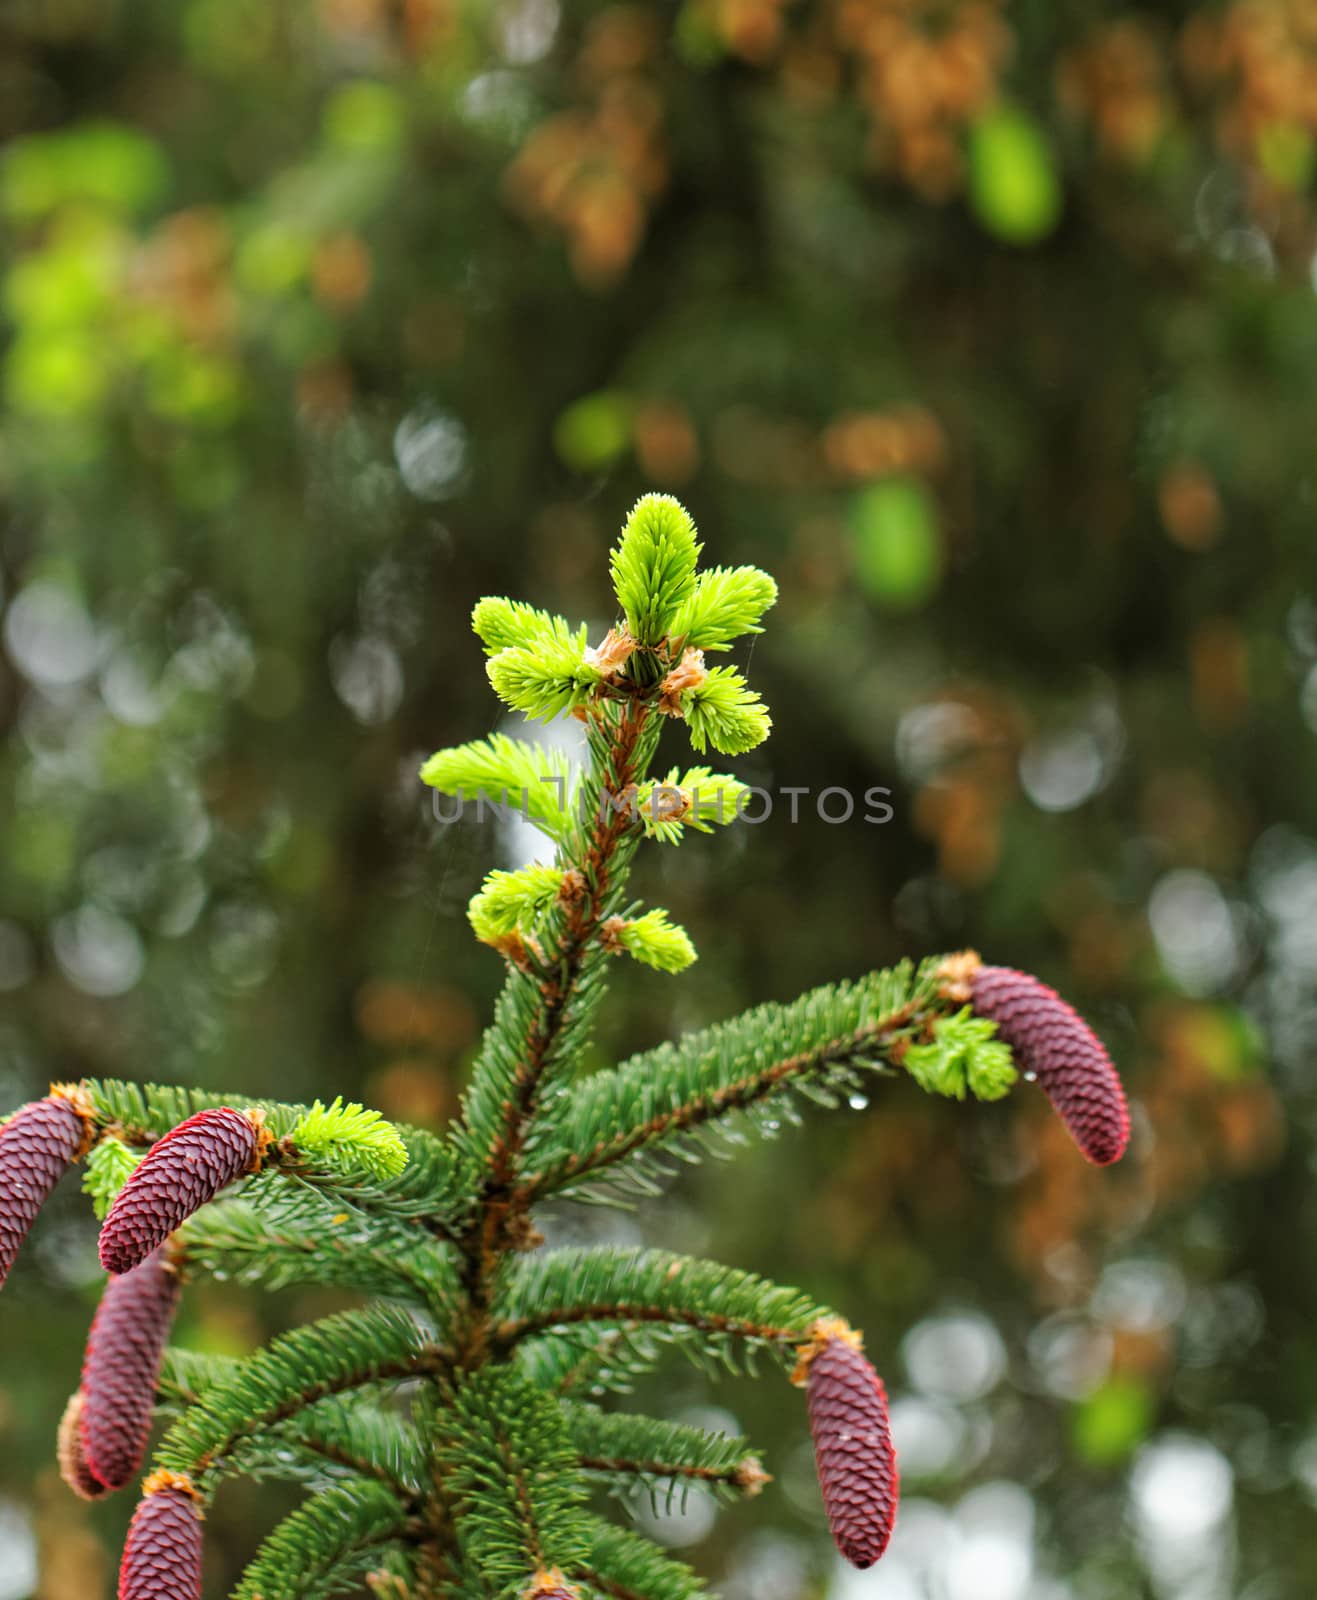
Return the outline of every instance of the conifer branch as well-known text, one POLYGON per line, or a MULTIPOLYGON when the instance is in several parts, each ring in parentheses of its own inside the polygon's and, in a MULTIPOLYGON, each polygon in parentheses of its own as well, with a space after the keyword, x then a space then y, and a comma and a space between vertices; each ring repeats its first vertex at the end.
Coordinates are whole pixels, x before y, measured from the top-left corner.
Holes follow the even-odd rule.
POLYGON ((661 780, 649 780, 639 786, 635 799, 636 810, 647 837, 669 844, 679 843, 688 827, 709 835, 716 825, 726 826, 736 820, 748 786, 731 776, 715 774, 707 765, 682 770, 674 766, 661 780))
POLYGON ((336 1396, 314 1404, 286 1422, 237 1446, 236 1468, 248 1476, 273 1477, 314 1484, 324 1482, 328 1468, 332 1476, 341 1477, 343 1472, 388 1484, 404 1502, 419 1504, 426 1484, 429 1449, 412 1422, 401 1415, 364 1402, 359 1392, 348 1402, 336 1396))
POLYGON ((266 1540, 233 1593, 233 1600, 318 1600, 353 1589, 374 1560, 381 1547, 398 1540, 418 1540, 424 1536, 424 1528, 383 1484, 346 1483, 318 1492, 281 1522, 266 1540))
POLYGON ((379 1181, 397 1178, 406 1168, 410 1156, 400 1134, 379 1112, 355 1102, 345 1104, 341 1095, 328 1105, 317 1099, 289 1135, 289 1146, 307 1163, 318 1162, 353 1176, 367 1175, 379 1181))
POLYGON ((179 1410, 197 1401, 205 1390, 218 1383, 230 1381, 242 1363, 242 1358, 192 1350, 172 1345, 165 1352, 157 1383, 157 1406, 166 1412, 179 1410))
POLYGON ((393 1179, 378 1180, 365 1171, 330 1168, 305 1158, 294 1143, 295 1132, 315 1109, 305 1105, 209 1093, 195 1089, 91 1079, 83 1084, 95 1109, 96 1128, 101 1136, 108 1134, 131 1147, 147 1148, 201 1111, 225 1108, 262 1113, 275 1142, 267 1156, 268 1165, 291 1181, 323 1193, 338 1203, 391 1220, 410 1219, 442 1238, 450 1237, 449 1220, 457 1209, 452 1158, 444 1142, 423 1130, 395 1124, 407 1158, 403 1171, 393 1179))
MULTIPOLYGON (((580 1053, 602 992, 600 967, 608 956, 597 934, 619 903, 640 832, 628 807, 608 804, 608 797, 624 795, 646 772, 658 737, 655 719, 643 703, 602 704, 590 716, 591 769, 582 787, 588 808, 572 844, 559 853, 558 867, 574 872, 577 892, 561 906, 543 933, 543 953, 536 976, 511 971, 464 1105, 458 1141, 481 1174, 477 1218, 467 1238, 467 1284, 478 1311, 486 1304, 493 1276, 528 1206, 515 1195, 525 1142, 549 1081, 580 1053)), ((483 1334, 477 1318, 476 1348, 483 1334)))
POLYGON ((584 637, 587 630, 583 623, 574 629, 562 616, 548 613, 527 603, 489 595, 476 603, 471 615, 472 629, 481 640, 487 655, 495 655, 508 648, 532 647, 542 641, 556 642, 573 641, 577 636, 584 637))
POLYGON ((492 807, 517 808, 553 839, 561 841, 568 836, 577 807, 571 758, 560 749, 495 733, 488 738, 437 752, 421 767, 421 780, 440 792, 468 802, 482 802, 492 807))
POLYGON ((668 628, 674 640, 701 650, 726 650, 740 636, 763 633, 758 624, 764 612, 777 602, 777 585, 768 574, 754 567, 723 568, 715 567, 698 575, 693 590, 677 609, 668 628))
POLYGON ((497 1597, 519 1595, 535 1571, 576 1566, 585 1550, 581 1504, 584 1492, 567 1425, 560 1408, 509 1367, 486 1367, 455 1382, 450 1407, 438 1419, 444 1434, 437 1456, 439 1473, 454 1514, 457 1538, 463 1560, 481 1576, 481 1592, 497 1597))
POLYGON ((954 1006, 939 997, 935 983, 939 957, 914 970, 909 962, 854 982, 819 988, 786 1005, 767 1004, 635 1057, 578 1085, 542 1125, 532 1154, 538 1170, 526 1177, 526 1189, 537 1199, 552 1192, 576 1192, 585 1182, 643 1152, 674 1144, 731 1114, 752 1113, 759 1132, 777 1131, 770 1123, 790 1114, 793 1093, 830 1106, 859 1085, 858 1073, 896 1065, 903 1046, 922 1031, 933 1016, 954 1006))
POLYGON ((416 1322, 399 1308, 381 1304, 359 1311, 339 1313, 285 1334, 237 1366, 230 1377, 209 1385, 169 1429, 155 1456, 158 1467, 190 1476, 199 1490, 207 1493, 216 1479, 234 1469, 232 1458, 241 1445, 260 1430, 282 1423, 319 1400, 370 1383, 403 1379, 441 1370, 449 1358, 427 1339, 416 1322))
POLYGON ((563 1407, 581 1468, 593 1476, 599 1476, 621 1492, 630 1493, 639 1485, 654 1493, 665 1489, 669 1500, 678 1488, 699 1484, 714 1494, 754 1496, 769 1480, 745 1440, 683 1424, 623 1413, 607 1413, 594 1406, 570 1404, 563 1407))
POLYGON ((369 1294, 391 1296, 424 1306, 447 1324, 460 1291, 456 1268, 437 1242, 399 1228, 366 1225, 359 1213, 333 1212, 319 1195, 308 1196, 308 1206, 272 1173, 248 1183, 241 1198, 222 1199, 193 1216, 180 1231, 179 1267, 276 1289, 307 1283, 346 1288, 369 1294))
MULTIPOLYGON (((373 1387, 386 1396, 390 1381, 361 1383, 354 1391, 350 1404, 336 1396, 310 1403, 291 1418, 235 1446, 233 1469, 254 1476, 278 1477, 298 1481, 323 1479, 326 1463, 391 1484, 404 1497, 417 1498, 426 1486, 428 1447, 414 1421, 363 1401, 373 1387)), ((157 1413, 171 1420, 214 1385, 231 1383, 244 1363, 238 1358, 174 1348, 167 1350, 157 1386, 157 1413)))
POLYGON ((699 1600, 706 1592, 704 1583, 689 1567, 662 1552, 649 1540, 636 1533, 592 1517, 587 1525, 588 1553, 576 1575, 594 1591, 613 1600, 699 1600))
POLYGON ((653 494, 642 497, 631 510, 609 563, 616 595, 624 614, 628 632, 642 645, 655 646, 665 638, 697 591, 696 568, 701 549, 694 522, 683 506, 671 496, 653 494))
POLYGON ((488 1175, 486 1188, 491 1192, 508 1182, 517 1169, 527 1123, 534 1117, 544 1083, 571 1043, 580 1044, 574 1024, 588 1017, 600 995, 586 995, 586 977, 601 962, 601 952, 591 942, 601 923, 615 908, 639 834, 629 805, 609 803, 642 777, 658 734, 643 703, 601 706, 592 716, 590 731, 591 772, 585 784, 585 815, 555 866, 579 874, 579 891, 540 934, 543 950, 536 977, 514 972, 509 976, 491 1032, 464 1104, 459 1143, 488 1175))
POLYGON ((802 1340, 813 1321, 826 1314, 799 1291, 779 1287, 753 1274, 669 1252, 643 1249, 573 1248, 539 1254, 513 1264, 500 1285, 494 1306, 492 1341, 496 1350, 512 1349, 524 1338, 550 1329, 582 1323, 646 1323, 699 1330, 709 1348, 723 1352, 734 1341, 783 1350, 802 1340))
POLYGON ((639 1325, 625 1326, 594 1323, 585 1328, 559 1327, 551 1335, 530 1337, 518 1343, 515 1353, 516 1364, 537 1386, 560 1398, 604 1389, 625 1394, 634 1387, 634 1380, 654 1370, 662 1360, 668 1342, 665 1330, 639 1325))
MULTIPOLYGON (((689 940, 658 908, 629 923, 619 915, 626 875, 643 827, 634 807, 658 741, 660 712, 681 715, 685 689, 706 680, 697 653, 666 637, 680 611, 685 632, 703 628, 716 646, 756 627, 759 616, 776 595, 772 581, 752 568, 713 574, 701 587, 695 574, 700 548, 690 516, 669 497, 647 496, 635 505, 612 556, 612 575, 627 628, 612 630, 599 650, 582 651, 583 637, 561 621, 499 600, 479 604, 472 621, 491 651, 490 679, 508 702, 541 719, 570 706, 580 711, 589 732, 589 767, 579 786, 581 810, 562 833, 552 868, 490 880, 471 908, 479 935, 506 952, 513 965, 464 1103, 454 1142, 479 1189, 465 1238, 465 1284, 475 1308, 469 1348, 478 1355, 485 1339, 484 1308, 502 1256, 525 1236, 529 1194, 519 1189, 524 1153, 550 1084, 581 1051, 602 990, 600 966, 609 949, 624 949, 658 967, 675 971, 695 955, 689 940)), ((482 773, 442 752, 423 771, 429 782, 440 776, 450 790, 482 779, 482 773)))

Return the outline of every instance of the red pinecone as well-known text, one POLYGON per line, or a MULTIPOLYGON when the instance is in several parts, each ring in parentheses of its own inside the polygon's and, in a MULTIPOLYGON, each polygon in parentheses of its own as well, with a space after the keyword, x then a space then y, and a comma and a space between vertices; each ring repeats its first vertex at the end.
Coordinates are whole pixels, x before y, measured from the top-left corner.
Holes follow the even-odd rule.
POLYGON ((168 1235, 236 1178, 256 1167, 267 1136, 253 1117, 229 1108, 216 1108, 196 1113, 156 1143, 136 1168, 111 1207, 100 1235, 100 1261, 108 1272, 122 1274, 138 1266, 168 1235))
POLYGON ((61 1477, 69 1488, 82 1499, 92 1501, 100 1499, 110 1492, 92 1473, 87 1463, 83 1446, 82 1425, 84 1398, 80 1389, 71 1396, 61 1419, 57 1437, 57 1459, 61 1477))
POLYGON ((570 1584, 560 1570, 554 1568, 537 1572, 530 1585, 523 1593, 522 1600, 581 1600, 580 1590, 570 1584))
POLYGON ((0 1286, 5 1280, 20 1247, 40 1209, 62 1175, 82 1153, 88 1141, 88 1113, 75 1101, 76 1091, 53 1091, 49 1097, 22 1107, 0 1130, 0 1286))
POLYGON ((815 1344, 803 1354, 810 1426, 825 1509, 836 1548, 860 1570, 872 1566, 886 1550, 895 1520, 898 1497, 898 1472, 891 1439, 885 1391, 880 1378, 860 1350, 858 1336, 838 1320, 820 1323, 815 1331, 815 1344))
POLYGON ((150 1431, 155 1393, 164 1346, 169 1334, 180 1293, 179 1277, 169 1258, 167 1245, 154 1250, 140 1266, 108 1281, 89 1333, 82 1375, 82 1449, 87 1466, 99 1482, 111 1490, 123 1488, 139 1471, 150 1431))
POLYGON ((1022 1071, 1034 1075, 1085 1156, 1097 1165, 1115 1162, 1124 1152, 1129 1138, 1129 1119, 1125 1097, 1118 1075, 1101 1041, 1074 1009, 1037 978, 1012 969, 981 965, 970 978, 974 1012, 997 1023, 999 1036, 1009 1045, 1022 1071))
POLYGON ((148 1479, 129 1528, 120 1569, 118 1600, 200 1600, 202 1589, 202 1560, 203 1540, 201 1514, 188 1480, 164 1471, 148 1479))

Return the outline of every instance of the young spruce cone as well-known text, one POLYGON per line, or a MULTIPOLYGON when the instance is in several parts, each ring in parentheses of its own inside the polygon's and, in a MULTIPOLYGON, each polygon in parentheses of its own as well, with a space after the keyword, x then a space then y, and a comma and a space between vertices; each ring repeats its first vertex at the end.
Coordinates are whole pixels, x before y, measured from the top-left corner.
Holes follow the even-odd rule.
POLYGON ((82 1425, 84 1398, 80 1389, 71 1396, 60 1422, 57 1438, 57 1458, 60 1474, 66 1485, 81 1499, 91 1501, 101 1499, 111 1491, 91 1472, 86 1459, 83 1442, 82 1425))
POLYGON ((93 1476, 110 1491, 122 1488, 136 1476, 145 1454, 161 1360, 179 1298, 180 1284, 166 1245, 154 1250, 140 1266, 108 1281, 91 1327, 83 1365, 81 1430, 83 1459, 93 1476))
POLYGON ((153 1145, 113 1203, 100 1234, 100 1261, 108 1272, 122 1274, 138 1266, 168 1235, 236 1178, 258 1168, 269 1139, 257 1116, 227 1108, 216 1108, 195 1114, 153 1145))
POLYGON ((68 1167, 83 1154, 89 1142, 92 1128, 90 1108, 77 1088, 59 1085, 46 1098, 23 1107, 0 1130, 0 1286, 4 1282, 21 1245, 46 1199, 68 1167))
POLYGON ((898 1471, 891 1439, 885 1391, 881 1379, 862 1353, 860 1337, 839 1318, 827 1318, 814 1325, 812 1342, 803 1349, 793 1381, 805 1385, 818 1476, 831 1533, 839 1553, 860 1570, 872 1566, 885 1552, 894 1526, 898 1496, 898 1471))
POLYGON ((542 1570, 536 1573, 531 1584, 523 1593, 522 1600, 580 1600, 580 1590, 569 1583, 560 1570, 554 1568, 542 1570))
POLYGON ((1124 1092, 1109 1055, 1091 1028, 1056 992, 1032 976, 1012 969, 983 965, 969 975, 971 1002, 976 1013, 997 1023, 999 1037, 1009 1045, 1022 1072, 1034 1074, 1085 1157, 1095 1164, 1108 1165, 1123 1156, 1129 1137, 1129 1119, 1124 1092))
POLYGON ((200 1600, 202 1589, 202 1522, 192 1486, 184 1476, 163 1472, 153 1475, 144 1486, 144 1496, 134 1514, 126 1540, 120 1570, 118 1600, 200 1600))

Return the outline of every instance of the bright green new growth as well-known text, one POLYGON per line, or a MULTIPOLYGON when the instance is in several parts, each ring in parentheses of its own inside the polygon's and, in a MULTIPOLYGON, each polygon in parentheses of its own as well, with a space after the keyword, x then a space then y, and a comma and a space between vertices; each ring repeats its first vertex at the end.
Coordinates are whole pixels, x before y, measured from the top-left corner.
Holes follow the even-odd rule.
POLYGON ((488 738, 437 752, 420 769, 421 780, 436 790, 461 800, 518 809, 553 838, 562 838, 568 829, 574 787, 571 760, 563 751, 495 733, 488 738))
POLYGON ((142 1158, 142 1151, 132 1149, 115 1137, 107 1136, 99 1141, 88 1154, 81 1181, 83 1192, 90 1197, 96 1217, 103 1222, 113 1202, 142 1158))
POLYGON ((685 710, 692 746, 702 754, 708 744, 726 755, 743 754, 764 741, 771 728, 771 719, 759 696, 750 689, 742 674, 734 668, 719 666, 709 672, 703 683, 688 692, 685 710))
POLYGON ((698 577, 693 590, 677 609, 670 627, 671 634, 690 646, 704 650, 726 650, 739 636, 762 633, 758 624, 764 612, 775 604, 778 594, 777 585, 769 575, 749 566, 730 569, 714 568, 698 577))
POLYGON ((687 826, 705 833, 712 833, 714 825, 725 825, 736 820, 744 796, 749 793, 748 787, 733 777, 714 774, 708 767, 694 767, 682 771, 674 766, 662 780, 652 780, 638 786, 636 807, 647 836, 666 843, 679 843, 687 826))
POLYGON ((293 1143, 302 1154, 331 1166, 357 1167, 379 1182, 399 1176, 407 1166, 408 1152, 399 1133, 379 1112, 356 1103, 345 1104, 340 1095, 327 1107, 317 1100, 293 1130, 291 1137, 293 1143))
POLYGON ((562 870, 538 865, 515 871, 495 870, 488 874, 481 890, 471 901, 468 908, 469 919, 478 937, 485 942, 493 943, 520 930, 529 930, 558 898, 561 892, 564 874, 562 870))
POLYGON ((649 494, 638 501, 629 516, 610 562, 615 592, 630 634, 644 645, 655 646, 674 629, 674 624, 695 595, 697 562, 701 549, 690 514, 673 497, 649 494))
POLYGON ((600 682, 600 674, 585 658, 585 633, 583 628, 574 638, 562 639, 545 636, 526 646, 505 649, 490 657, 487 666, 488 677, 495 690, 508 706, 535 720, 546 720, 581 706, 590 690, 600 682))
POLYGON ((669 922, 667 912, 661 908, 655 908, 620 927, 617 935, 619 942, 636 959, 660 971, 679 972, 696 960, 696 950, 684 929, 669 922))
MULTIPOLYGON (((705 669, 701 653, 755 632, 777 589, 754 567, 696 572, 700 548, 690 516, 668 496, 645 496, 629 516, 610 563, 621 620, 591 649, 586 629, 509 599, 483 599, 472 614, 494 684, 509 706, 546 722, 570 710, 585 728, 582 770, 561 751, 500 733, 436 753, 421 778, 446 796, 522 808, 552 842, 553 860, 487 874, 468 907, 473 930, 506 962, 506 979, 453 1126, 443 1135, 392 1125, 358 1104, 259 1102, 270 1139, 263 1166, 192 1215, 175 1234, 172 1259, 185 1284, 204 1276, 274 1289, 311 1284, 353 1297, 352 1307, 292 1330, 242 1359, 169 1351, 157 1394, 165 1431, 154 1466, 187 1477, 203 1507, 235 1476, 284 1480, 306 1494, 252 1555, 234 1600, 318 1600, 363 1589, 398 1600, 521 1600, 558 1591, 583 1600, 695 1600, 704 1586, 684 1563, 590 1509, 592 1489, 666 1505, 696 1483, 722 1499, 756 1495, 768 1480, 746 1441, 596 1403, 678 1354, 706 1373, 790 1368, 828 1309, 803 1292, 722 1264, 644 1247, 542 1249, 535 1211, 546 1200, 620 1200, 659 1193, 673 1170, 720 1141, 775 1134, 810 1108, 841 1106, 902 1070, 931 1093, 997 1099, 1016 1078, 1008 1049, 950 993, 942 958, 901 965, 760 1007, 588 1075, 580 1071, 611 963, 624 954, 668 974, 695 960, 693 943, 662 907, 644 908, 628 894, 629 867, 647 839, 675 847, 735 820, 746 785, 700 764, 651 775, 661 735, 684 720, 692 746, 739 754, 767 735, 768 714, 735 668, 705 669)), ((96 1081, 84 1084, 96 1135, 84 1183, 102 1215, 147 1148, 197 1111, 254 1102, 193 1091, 96 1081)))
POLYGON ((551 615, 528 604, 499 597, 486 597, 479 601, 472 611, 472 628, 484 644, 487 654, 493 655, 510 648, 533 647, 543 642, 558 646, 573 646, 584 643, 579 630, 573 630, 562 616, 551 615))
POLYGON ((1004 1097, 1019 1078, 1008 1046, 996 1037, 996 1023, 976 1016, 968 1005, 955 1014, 934 1020, 929 1042, 910 1046, 902 1063, 911 1076, 928 1092, 963 1100, 968 1089, 980 1101, 993 1101, 1004 1097))

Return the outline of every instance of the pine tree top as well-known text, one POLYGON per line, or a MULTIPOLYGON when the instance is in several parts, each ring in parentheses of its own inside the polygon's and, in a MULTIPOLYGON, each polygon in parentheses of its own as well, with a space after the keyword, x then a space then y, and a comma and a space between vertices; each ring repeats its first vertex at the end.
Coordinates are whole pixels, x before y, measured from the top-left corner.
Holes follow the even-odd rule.
MULTIPOLYGON (((287 1478, 308 1493, 252 1556, 235 1600, 307 1600, 360 1587, 400 1600, 690 1600, 702 1584, 682 1563, 590 1510, 591 1488, 668 1497, 697 1486, 726 1498, 758 1494, 770 1479, 746 1441, 596 1403, 678 1351, 709 1370, 766 1363, 805 1384, 826 1504, 840 1549, 864 1565, 885 1549, 896 1495, 884 1390, 853 1329, 809 1294, 721 1264, 645 1248, 543 1249, 534 1209, 552 1196, 616 1201, 659 1191, 669 1170, 730 1132, 775 1133, 814 1106, 836 1106, 869 1080, 901 1074, 934 1095, 995 1101, 1014 1085, 1020 1048, 1071 1127, 1123 1124, 1119 1085, 1097 1040, 1052 991, 964 954, 899 965, 752 1010, 583 1077, 579 1072, 612 961, 628 957, 670 976, 697 959, 694 941, 663 909, 630 897, 628 871, 642 842, 677 848, 736 824, 747 786, 703 764, 650 773, 663 731, 682 723, 694 752, 740 756, 768 736, 770 716, 738 667, 704 661, 758 631, 777 586, 754 566, 699 568, 702 547, 689 513, 668 495, 645 495, 630 512, 609 562, 617 615, 603 637, 516 599, 483 598, 472 613, 491 685, 510 711, 549 724, 568 714, 586 726, 585 766, 551 745, 500 733, 435 753, 421 769, 422 781, 453 797, 519 805, 544 835, 544 859, 519 870, 491 869, 467 909, 473 933, 505 963, 506 979, 453 1125, 442 1135, 396 1125, 342 1097, 307 1107, 111 1081, 65 1086, 0 1125, 0 1276, 61 1172, 85 1156, 84 1185, 112 1240, 117 1289, 150 1270, 170 1293, 119 1297, 98 1328, 61 1436, 61 1460, 77 1493, 108 1493, 82 1429, 154 1401, 166 1423, 127 1546, 120 1595, 198 1595, 198 1518, 230 1477, 287 1478), (301 1282, 350 1290, 359 1302, 234 1360, 166 1349, 176 1289, 204 1276, 278 1288, 301 1282), (150 1305, 151 1325, 126 1325, 122 1307, 150 1305), (1060 1069, 1044 1058, 1053 1039, 1068 1053, 1060 1069)), ((143 1467, 141 1432, 117 1441, 116 1459, 143 1467)))

